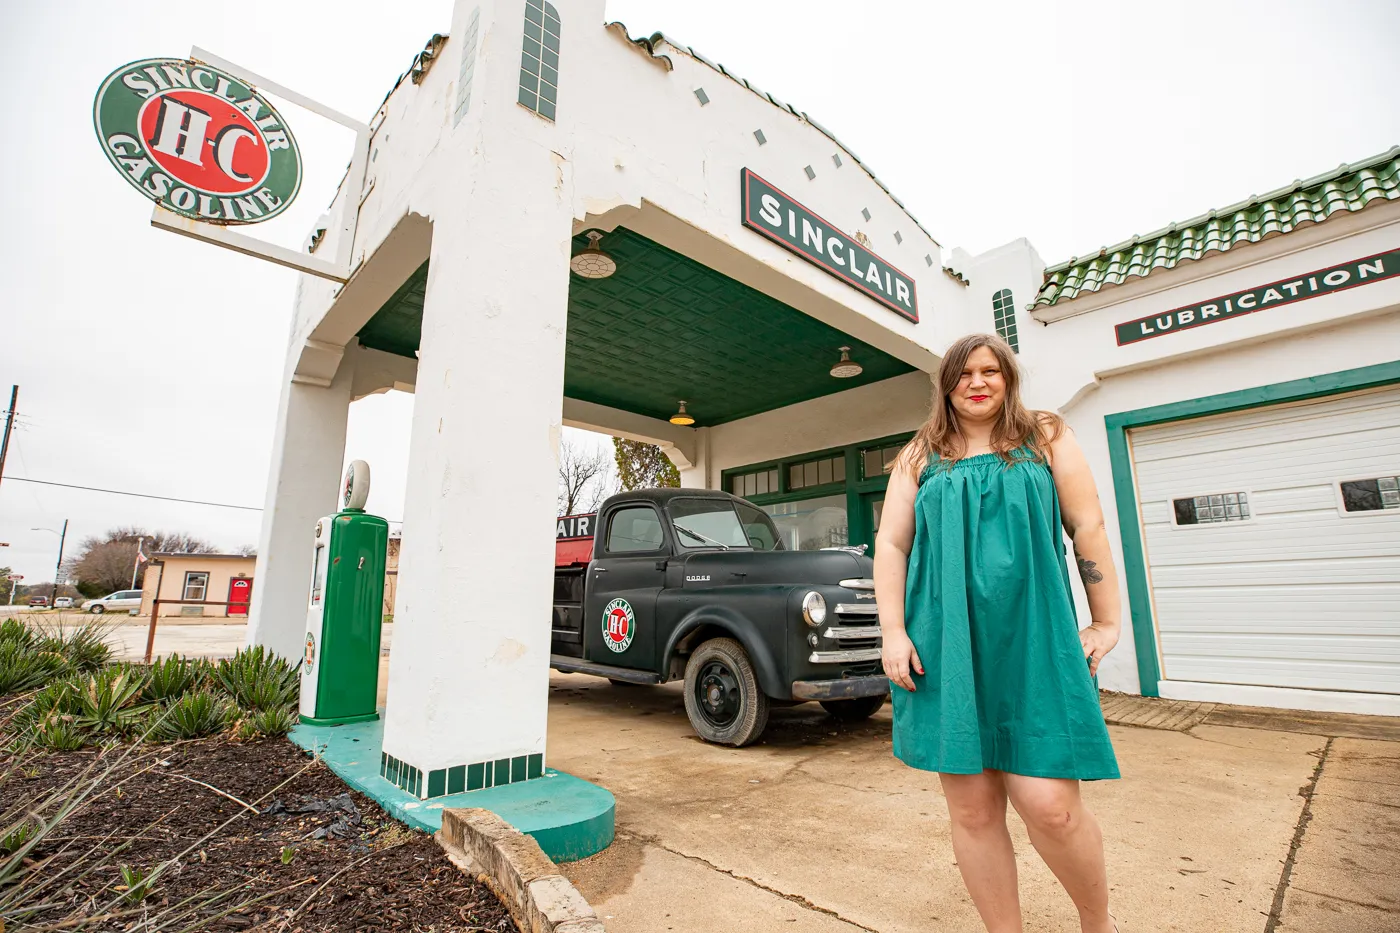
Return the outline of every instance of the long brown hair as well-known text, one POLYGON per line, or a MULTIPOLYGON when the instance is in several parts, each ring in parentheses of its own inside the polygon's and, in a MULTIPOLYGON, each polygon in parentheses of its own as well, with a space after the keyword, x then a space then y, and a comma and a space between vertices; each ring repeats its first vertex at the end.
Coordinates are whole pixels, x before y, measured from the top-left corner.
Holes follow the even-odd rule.
POLYGON ((1012 452, 1026 445, 1037 462, 1047 462, 1047 449, 1064 431, 1064 421, 1056 413, 1030 410, 1025 407, 1020 395, 1021 375, 1014 351, 1001 337, 987 334, 970 334, 954 342, 944 354, 935 377, 930 416, 900 454, 900 462, 917 476, 931 460, 954 461, 963 457, 967 450, 967 439, 960 433, 956 414, 949 397, 956 390, 969 356, 980 347, 987 347, 997 359, 1005 384, 1005 397, 990 439, 992 451, 1009 463, 1013 461, 1012 452))

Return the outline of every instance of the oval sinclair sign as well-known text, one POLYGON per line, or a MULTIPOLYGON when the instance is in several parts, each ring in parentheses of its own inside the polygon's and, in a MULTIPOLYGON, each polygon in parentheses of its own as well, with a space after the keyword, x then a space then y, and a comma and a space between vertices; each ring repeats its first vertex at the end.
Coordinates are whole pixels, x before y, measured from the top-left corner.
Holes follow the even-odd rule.
POLYGON ((298 144, 277 110, 245 82, 207 64, 181 59, 148 59, 130 63, 110 74, 100 87, 94 105, 94 126, 106 156, 133 187, 165 208, 191 219, 218 224, 244 224, 265 221, 280 214, 295 198, 303 178, 298 144))

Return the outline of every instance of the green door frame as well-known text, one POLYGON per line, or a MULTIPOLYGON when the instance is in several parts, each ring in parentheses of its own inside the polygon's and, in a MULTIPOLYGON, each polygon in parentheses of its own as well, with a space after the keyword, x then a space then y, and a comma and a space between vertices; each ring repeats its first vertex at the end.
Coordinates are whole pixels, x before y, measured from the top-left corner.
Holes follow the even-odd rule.
POLYGON ((869 543, 873 552, 873 535, 863 507, 862 495, 874 492, 883 492, 888 484, 888 474, 865 479, 862 474, 861 450, 905 443, 913 437, 912 431, 848 445, 803 453, 775 460, 743 465, 721 471, 721 489, 731 491, 731 477, 777 468, 779 473, 779 492, 744 497, 759 506, 844 494, 846 498, 848 525, 848 541, 852 544, 869 543), (788 469, 793 465, 842 455, 845 465, 845 481, 793 490, 789 488, 788 469))
POLYGON ((1128 433, 1129 429, 1288 402, 1294 402, 1400 383, 1400 361, 1380 364, 1141 409, 1106 415, 1105 421, 1126 576, 1141 693, 1145 696, 1159 696, 1160 669, 1150 590, 1148 582, 1128 433))

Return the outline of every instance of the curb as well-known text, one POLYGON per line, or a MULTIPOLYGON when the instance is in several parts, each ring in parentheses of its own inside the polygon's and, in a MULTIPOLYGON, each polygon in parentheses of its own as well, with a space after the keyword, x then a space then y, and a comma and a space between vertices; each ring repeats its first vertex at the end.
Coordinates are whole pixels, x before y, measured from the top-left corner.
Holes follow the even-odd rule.
POLYGON ((605 933, 605 928, 592 908, 545 854, 537 842, 488 810, 447 808, 442 811, 442 829, 434 836, 456 865, 488 885, 507 908, 521 933, 605 933))

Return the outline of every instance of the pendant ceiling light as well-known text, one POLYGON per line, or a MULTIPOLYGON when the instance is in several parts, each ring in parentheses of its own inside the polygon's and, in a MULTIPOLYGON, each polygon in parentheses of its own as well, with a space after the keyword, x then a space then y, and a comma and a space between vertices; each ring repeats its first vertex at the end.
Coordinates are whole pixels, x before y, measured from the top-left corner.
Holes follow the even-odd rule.
POLYGON ((830 376, 837 378, 849 378, 860 375, 863 371, 863 367, 858 362, 852 361, 849 357, 850 346, 843 346, 839 348, 841 352, 841 359, 830 369, 830 376))
POLYGON ((590 231, 586 234, 590 242, 585 249, 571 258, 570 265, 572 271, 582 277, 592 279, 601 279, 613 276, 618 266, 613 258, 601 250, 599 242, 604 234, 597 231, 590 231))
POLYGON ((679 408, 678 412, 672 415, 669 420, 672 424, 682 426, 687 426, 695 424, 695 418, 686 411, 686 401, 682 400, 679 403, 679 408))

